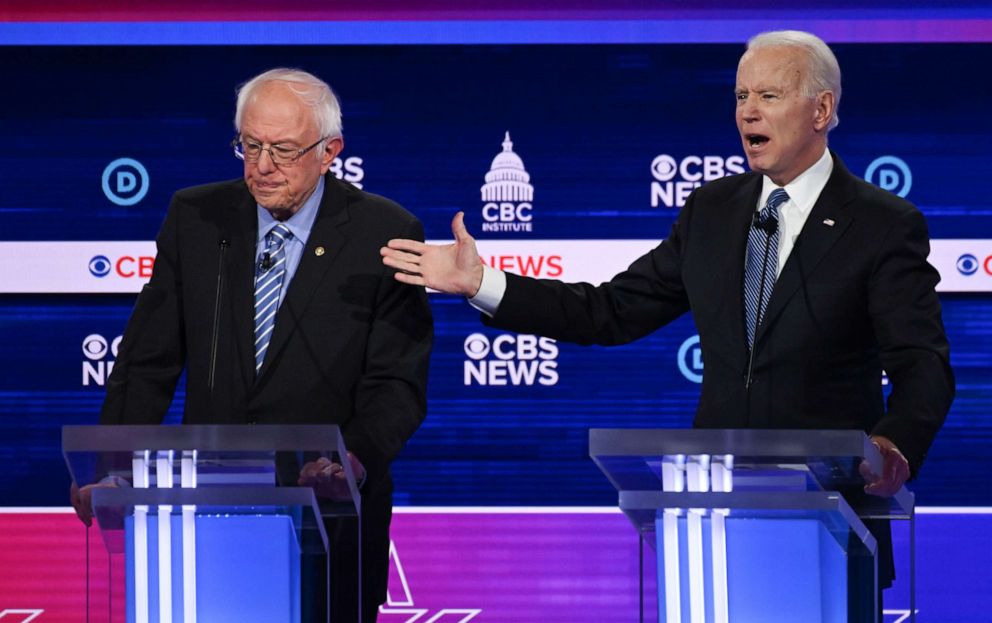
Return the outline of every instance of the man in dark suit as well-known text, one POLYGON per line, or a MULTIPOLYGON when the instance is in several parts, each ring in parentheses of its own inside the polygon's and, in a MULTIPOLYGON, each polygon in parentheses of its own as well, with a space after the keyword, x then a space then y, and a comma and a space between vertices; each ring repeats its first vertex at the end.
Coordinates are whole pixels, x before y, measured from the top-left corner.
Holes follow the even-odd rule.
MULTIPOLYGON (((915 206, 853 176, 827 147, 827 133, 837 125, 841 69, 824 42, 809 33, 787 31, 762 34, 752 39, 738 66, 736 91, 738 131, 752 172, 706 183, 690 196, 665 241, 617 276, 598 287, 519 277, 484 267, 459 213, 453 221, 454 245, 435 247, 412 241, 392 241, 382 251, 384 264, 399 270, 397 280, 466 296, 485 313, 485 324, 585 344, 619 345, 645 336, 690 310, 699 332, 705 370, 695 426, 720 428, 861 429, 869 433, 884 457, 883 474, 866 473, 866 492, 892 496, 919 467, 954 398, 954 384, 935 286, 940 276, 927 262, 929 247, 926 223, 915 206), (893 387, 887 405, 883 401, 881 382, 884 368, 893 387)), ((880 565, 883 584, 891 569, 880 565)))
MULTIPOLYGON (((101 424, 161 423, 183 369, 187 370, 184 424, 338 424, 341 428, 362 496, 363 621, 374 621, 378 605, 386 599, 392 493, 389 465, 425 417, 427 368, 432 339, 432 322, 425 291, 397 283, 378 259, 377 249, 396 236, 424 239, 420 222, 395 203, 340 182, 328 170, 343 147, 338 101, 326 83, 304 71, 280 69, 263 73, 240 88, 237 106, 235 152, 244 162, 244 178, 186 189, 175 194, 157 240, 157 257, 153 275, 141 293, 123 338, 101 416, 101 424)), ((357 541, 357 525, 335 528, 332 559, 334 621, 357 621, 356 578, 348 559, 357 541)), ((314 486, 319 496, 340 497, 347 494, 342 466, 323 458, 303 466, 297 483, 314 486)), ((74 504, 86 520, 89 512, 86 492, 74 492, 74 504)))

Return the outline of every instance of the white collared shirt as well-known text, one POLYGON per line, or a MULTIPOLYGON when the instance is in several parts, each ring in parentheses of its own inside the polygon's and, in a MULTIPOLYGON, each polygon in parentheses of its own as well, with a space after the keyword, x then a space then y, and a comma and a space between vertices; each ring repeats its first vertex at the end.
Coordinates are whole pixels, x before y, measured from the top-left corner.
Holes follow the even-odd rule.
MULTIPOLYGON (((815 203, 832 173, 833 163, 829 150, 825 150, 819 160, 784 187, 790 199, 778 207, 781 232, 778 245, 778 261, 777 276, 780 274, 815 203)), ((767 176, 763 176, 763 182, 761 194, 755 209, 760 211, 773 191, 779 187, 767 176)))
MULTIPOLYGON (((815 203, 832 173, 833 163, 829 150, 825 149, 823 155, 813 165, 784 187, 789 197, 788 201, 779 206, 779 216, 781 231, 778 250, 779 256, 777 275, 780 273, 815 203)), ((472 306, 491 317, 495 314, 505 293, 506 285, 506 277, 503 272, 483 264, 483 278, 479 290, 475 296, 467 300, 472 306)), ((763 176, 762 191, 754 210, 759 210, 763 207, 772 191, 778 188, 767 176, 763 176)))

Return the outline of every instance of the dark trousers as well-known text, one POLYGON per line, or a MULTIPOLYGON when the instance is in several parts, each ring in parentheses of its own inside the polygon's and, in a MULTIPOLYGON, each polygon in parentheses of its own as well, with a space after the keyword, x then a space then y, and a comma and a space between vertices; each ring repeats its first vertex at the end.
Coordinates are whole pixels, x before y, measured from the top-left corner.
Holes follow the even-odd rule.
MULTIPOLYGON (((301 583, 302 587, 301 620, 306 623, 354 623, 359 620, 358 613, 361 607, 362 623, 375 623, 379 605, 386 601, 389 563, 389 528, 392 512, 392 483, 389 476, 362 491, 362 524, 359 532, 357 519, 353 517, 328 518, 323 522, 330 549, 330 564, 325 556, 304 556, 301 562, 301 583), (362 546, 361 584, 362 588, 361 599, 359 604, 358 544, 360 537, 362 546), (330 590, 330 611, 328 607, 328 586, 330 590)), ((302 464, 317 457, 287 452, 277 454, 276 461, 278 481, 287 486, 295 486, 302 464)), ((311 543, 309 549, 320 548, 311 543)))
POLYGON ((864 519, 863 522, 875 538, 877 543, 875 565, 871 564, 871 560, 864 551, 859 538, 852 534, 849 539, 848 550, 848 597, 849 609, 848 620, 852 623, 881 623, 883 590, 890 587, 895 577, 894 561, 889 521, 882 519, 864 519), (864 609, 863 604, 870 603, 873 599, 877 607, 864 609), (874 583, 877 564, 877 585, 874 583))
POLYGON ((301 579, 303 587, 302 620, 306 623, 328 623, 328 608, 326 596, 330 587, 330 623, 357 623, 359 607, 362 613, 361 623, 375 623, 379 605, 385 602, 388 577, 389 553, 388 525, 385 533, 379 531, 367 536, 364 524, 362 533, 363 561, 361 570, 362 586, 361 603, 358 597, 359 580, 358 567, 358 538, 357 520, 353 518, 339 518, 324 522, 331 546, 330 567, 330 578, 327 572, 328 566, 326 558, 318 556, 310 557, 305 561, 301 579))

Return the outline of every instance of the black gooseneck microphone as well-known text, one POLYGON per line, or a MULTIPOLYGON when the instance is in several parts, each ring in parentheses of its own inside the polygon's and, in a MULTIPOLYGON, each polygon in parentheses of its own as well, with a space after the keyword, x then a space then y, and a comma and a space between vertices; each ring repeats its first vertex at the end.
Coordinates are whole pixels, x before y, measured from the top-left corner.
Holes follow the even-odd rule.
POLYGON ((229 241, 225 236, 221 236, 219 243, 219 250, 217 276, 211 342, 210 359, 208 375, 208 389, 212 395, 214 386, 219 334, 220 314, 223 286, 224 264, 229 241))
POLYGON ((754 330, 751 336, 747 372, 745 380, 745 389, 749 391, 752 379, 756 335, 762 319, 762 302, 764 298, 764 292, 766 285, 766 276, 770 252, 770 240, 778 228, 778 219, 771 216, 762 222, 759 217, 760 212, 755 212, 752 222, 752 226, 766 232, 766 238, 763 256, 761 278, 759 284, 758 302, 754 330))

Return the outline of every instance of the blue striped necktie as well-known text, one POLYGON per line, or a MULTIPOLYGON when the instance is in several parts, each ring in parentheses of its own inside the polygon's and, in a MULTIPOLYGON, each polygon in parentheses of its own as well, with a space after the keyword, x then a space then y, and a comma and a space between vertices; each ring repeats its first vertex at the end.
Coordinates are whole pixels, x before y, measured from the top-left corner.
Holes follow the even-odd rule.
POLYGON ((256 268, 255 287, 255 314, 254 318, 255 354, 255 369, 257 373, 262 366, 274 327, 280 299, 280 293, 286 273, 286 259, 285 244, 293 235, 285 223, 279 223, 265 236, 265 246, 256 268))
POLYGON ((770 195, 765 205, 755 217, 749 230, 744 283, 744 298, 748 348, 752 348, 756 330, 764 316, 777 277, 778 259, 778 245, 781 229, 778 222, 778 207, 790 198, 784 189, 777 188, 770 195))

